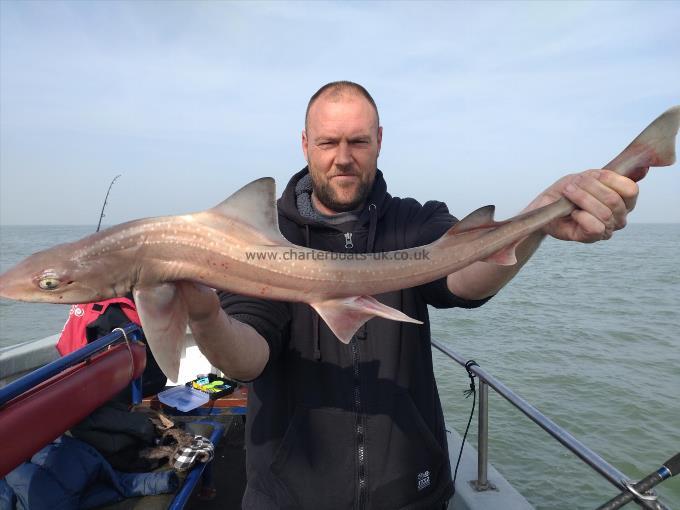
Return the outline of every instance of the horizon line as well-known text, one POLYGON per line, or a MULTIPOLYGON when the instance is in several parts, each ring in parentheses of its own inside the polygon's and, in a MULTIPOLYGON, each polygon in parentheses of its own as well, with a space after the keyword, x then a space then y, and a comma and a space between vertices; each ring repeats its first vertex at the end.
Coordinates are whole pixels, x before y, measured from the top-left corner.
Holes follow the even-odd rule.
MULTIPOLYGON (((0 223, 0 228, 5 227, 47 227, 45 226, 53 227, 85 227, 89 226, 96 227, 96 224, 84 223, 27 223, 23 224, 15 223, 0 223)), ((680 225, 680 221, 628 221, 626 225, 633 225, 635 224, 640 225, 680 225)), ((102 224, 100 230, 120 225, 128 222, 120 222, 122 223, 108 224, 102 224)))

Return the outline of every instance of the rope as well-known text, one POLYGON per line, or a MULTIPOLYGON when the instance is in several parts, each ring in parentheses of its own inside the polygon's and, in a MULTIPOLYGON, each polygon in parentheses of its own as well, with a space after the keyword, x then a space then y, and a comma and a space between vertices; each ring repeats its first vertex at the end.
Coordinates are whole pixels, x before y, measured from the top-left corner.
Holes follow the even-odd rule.
POLYGON ((117 327, 112 330, 112 332, 119 331, 121 332, 125 340, 128 350, 130 357, 130 368, 129 379, 132 381, 134 373, 134 356, 132 350, 131 344, 126 332, 123 328, 117 327))
POLYGON ((469 360, 464 364, 470 380, 470 384, 469 389, 464 391, 463 393, 466 399, 471 395, 473 396, 473 400, 471 410, 465 431, 463 437, 459 453, 454 472, 453 481, 453 494, 455 494, 455 484, 464 446, 474 413, 476 402, 476 395, 475 376, 471 370, 471 366, 480 366, 473 360, 469 360))

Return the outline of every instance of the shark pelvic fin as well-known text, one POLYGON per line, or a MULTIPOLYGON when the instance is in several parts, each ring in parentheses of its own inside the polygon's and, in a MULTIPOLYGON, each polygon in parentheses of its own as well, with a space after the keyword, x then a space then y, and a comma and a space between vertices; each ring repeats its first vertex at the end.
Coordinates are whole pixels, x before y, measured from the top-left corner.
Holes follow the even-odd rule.
POLYGON ((265 238, 270 240, 272 244, 291 244, 280 234, 276 201, 276 190, 274 178, 266 177, 255 180, 244 186, 222 202, 209 211, 213 213, 238 220, 255 228, 257 232, 265 238))
POLYGON ((151 350, 159 366, 168 379, 176 382, 179 371, 179 364, 185 348, 185 337, 188 320, 187 309, 174 284, 167 283, 152 287, 137 288, 133 291, 135 303, 142 323, 143 332, 151 350))
POLYGON ((385 305, 370 296, 356 296, 329 300, 317 303, 310 303, 333 332, 342 342, 347 344, 356 331, 366 322, 373 317, 380 317, 392 320, 422 324, 422 322, 411 318, 400 311, 385 305))
POLYGON ((496 265, 511 266, 517 264, 516 251, 515 253, 516 247, 525 239, 521 239, 507 246, 487 257, 481 260, 485 262, 491 263, 496 265))

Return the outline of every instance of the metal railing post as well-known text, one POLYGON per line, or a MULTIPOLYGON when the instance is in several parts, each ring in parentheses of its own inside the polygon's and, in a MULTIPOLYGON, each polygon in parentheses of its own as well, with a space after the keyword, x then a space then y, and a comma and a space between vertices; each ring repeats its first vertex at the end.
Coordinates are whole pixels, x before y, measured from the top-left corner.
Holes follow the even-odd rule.
POLYGON ((478 405, 478 440, 477 451, 478 455, 477 462, 477 479, 471 483, 476 490, 481 491, 492 490, 496 488, 488 480, 488 384, 480 379, 478 387, 479 402, 478 405))
MULTIPOLYGON (((552 421, 493 376, 478 366, 471 366, 470 370, 478 377, 480 382, 483 381, 553 437, 620 490, 627 490, 625 484, 630 478, 608 463, 597 454, 552 421)), ((432 339, 432 345, 462 366, 466 365, 466 359, 437 340, 432 339)))
POLYGON ((488 480, 488 391, 488 386, 484 381, 479 381, 479 398, 478 421, 478 456, 477 483, 479 488, 486 487, 488 480))
MULTIPOLYGON (((621 491, 628 492, 627 484, 630 482, 630 478, 610 464, 593 451, 551 420, 489 373, 476 364, 468 366, 467 360, 438 340, 431 339, 432 346, 456 362, 477 377, 479 382, 478 451, 478 480, 470 480, 470 484, 475 490, 482 491, 496 488, 487 480, 488 452, 488 390, 489 386, 548 433, 552 437, 573 453, 583 462, 592 468, 621 491)), ((666 510, 669 508, 660 501, 651 502, 634 496, 635 503, 645 508, 666 510)))

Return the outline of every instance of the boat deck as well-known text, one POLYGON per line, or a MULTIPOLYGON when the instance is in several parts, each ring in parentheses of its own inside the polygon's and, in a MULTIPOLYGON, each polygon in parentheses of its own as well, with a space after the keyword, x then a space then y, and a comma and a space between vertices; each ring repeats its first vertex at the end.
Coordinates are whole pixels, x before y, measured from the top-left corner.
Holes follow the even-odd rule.
MULTIPOLYGON (((215 490, 204 490, 200 485, 196 488, 184 507, 187 510, 240 510, 242 497, 244 492, 246 483, 243 417, 235 416, 228 418, 230 423, 222 420, 226 428, 225 435, 215 448, 215 456, 211 464, 212 481, 210 485, 215 490)), ((101 507, 100 510, 165 510, 169 508, 175 495, 171 494, 128 498, 116 503, 101 507)))
MULTIPOLYGON (((183 421, 187 422, 216 421, 223 425, 226 432, 215 448, 215 455, 210 468, 211 479, 206 488, 197 487, 184 508, 198 510, 219 509, 223 510, 240 509, 246 482, 244 437, 245 431, 245 411, 247 399, 247 387, 239 387, 231 394, 212 401, 188 413, 180 413, 162 405, 156 396, 144 399, 140 406, 165 412, 175 422, 183 421)), ((450 510, 473 510, 501 508, 505 510, 531 510, 531 505, 489 464, 488 476, 497 490, 478 492, 472 488, 470 481, 476 479, 477 455, 473 446, 468 443, 464 449, 460 467, 456 494, 449 506, 450 510)), ((40 353, 47 351, 52 358, 58 358, 54 344, 56 336, 44 341, 33 342, 32 345, 13 349, 0 355, 0 368, 9 368, 13 370, 1 370, 6 377, 0 381, 0 387, 21 374, 49 362, 40 353)), ((131 510, 168 509, 174 496, 168 494, 141 498, 129 498, 101 510, 131 510)), ((454 466, 461 444, 461 437, 451 429, 448 437, 449 457, 454 466)))
MULTIPOLYGON (((232 393, 214 400, 189 413, 176 412, 173 408, 161 404, 156 395, 143 399, 141 406, 163 412, 174 421, 192 422, 205 420, 221 422, 226 432, 215 448, 215 455, 210 465, 209 485, 208 489, 198 486, 187 503, 185 508, 189 510, 240 510, 242 497, 246 486, 245 453, 245 415, 247 403, 247 388, 239 385, 232 393)), ((147 509, 146 505, 138 508, 147 509)))
POLYGON ((203 493, 199 490, 192 497, 186 506, 187 510, 240 510, 242 497, 245 489, 246 483, 244 436, 244 422, 242 416, 234 416, 228 429, 215 451, 215 457, 212 463, 212 485, 216 489, 211 500, 201 497, 203 493))

